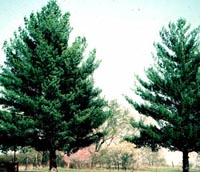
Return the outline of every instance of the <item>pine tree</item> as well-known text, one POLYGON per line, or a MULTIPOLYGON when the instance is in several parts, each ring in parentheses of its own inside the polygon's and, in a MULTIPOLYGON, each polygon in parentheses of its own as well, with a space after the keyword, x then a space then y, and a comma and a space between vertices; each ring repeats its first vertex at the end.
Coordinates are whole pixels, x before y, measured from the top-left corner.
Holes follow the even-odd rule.
POLYGON ((127 138, 126 139, 134 143, 140 147, 143 146, 150 146, 155 150, 160 147, 164 147, 174 151, 178 150, 183 153, 183 172, 189 172, 189 162, 188 153, 194 151, 200 151, 200 110, 199 106, 200 98, 200 72, 199 68, 200 64, 199 37, 199 28, 192 29, 185 19, 179 19, 176 23, 170 22, 168 27, 163 27, 160 33, 161 42, 155 43, 156 54, 153 57, 155 63, 146 70, 146 78, 137 77, 138 84, 135 91, 136 94, 143 99, 140 101, 135 101, 129 97, 125 97, 128 101, 139 113, 152 118, 158 123, 154 124, 148 125, 141 121, 137 122, 132 121, 132 126, 140 128, 140 135, 127 138))
MULTIPOLYGON (((9 139, 13 139, 13 142, 9 142, 12 145, 19 146, 31 146, 41 151, 49 151, 50 155, 50 169, 57 168, 56 159, 56 150, 63 150, 68 153, 76 151, 80 148, 87 146, 96 141, 101 137, 102 133, 94 133, 94 129, 99 127, 106 119, 109 115, 107 107, 107 102, 100 95, 102 91, 94 86, 93 74, 99 65, 99 61, 96 60, 95 50, 91 51, 87 58, 84 54, 87 46, 85 38, 77 37, 73 43, 69 45, 69 37, 72 30, 69 21, 70 13, 62 13, 56 1, 52 0, 42 8, 40 12, 32 13, 29 18, 25 17, 24 22, 24 28, 19 27, 18 32, 13 33, 15 37, 4 43, 4 49, 6 57, 5 65, 1 68, 0 78, 1 90, 0 103, 2 106, 0 113, 0 131, 1 137, 5 136, 9 139)), ((4 143, 1 139, 0 144, 4 146, 8 146, 8 142, 4 143)))

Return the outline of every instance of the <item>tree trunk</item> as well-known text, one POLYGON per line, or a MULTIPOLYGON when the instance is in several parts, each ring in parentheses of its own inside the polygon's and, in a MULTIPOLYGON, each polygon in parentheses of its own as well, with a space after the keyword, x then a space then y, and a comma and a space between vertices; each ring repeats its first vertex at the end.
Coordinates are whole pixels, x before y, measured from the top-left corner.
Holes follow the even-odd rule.
POLYGON ((188 152, 189 151, 185 150, 183 152, 183 172, 189 172, 189 159, 188 152))
POLYGON ((55 171, 56 170, 57 172, 57 168, 56 157, 56 150, 50 150, 50 157, 49 170, 51 171, 55 171), (53 169, 55 170, 52 170, 53 169))

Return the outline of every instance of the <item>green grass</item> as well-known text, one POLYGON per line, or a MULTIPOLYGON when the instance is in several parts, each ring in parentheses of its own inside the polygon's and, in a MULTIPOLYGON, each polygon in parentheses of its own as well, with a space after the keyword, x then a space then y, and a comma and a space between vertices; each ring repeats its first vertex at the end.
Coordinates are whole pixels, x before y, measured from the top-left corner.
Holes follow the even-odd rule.
MULTIPOLYGON (((125 170, 119 169, 121 170, 116 170, 100 169, 70 169, 62 168, 58 168, 58 172, 125 172, 125 170)), ((137 169, 133 170, 126 170, 126 172, 182 172, 182 169, 180 168, 157 168, 153 167, 155 168, 142 169, 138 170, 137 169)), ((48 168, 44 168, 44 169, 37 170, 33 170, 27 171, 27 172, 49 172, 48 168)), ((200 172, 200 169, 191 169, 190 172, 200 172)), ((20 171, 22 172, 26 172, 26 171, 20 171)))
MULTIPOLYGON (((179 168, 154 168, 150 169, 137 170, 136 169, 134 170, 126 170, 126 172, 182 172, 182 169, 181 168, 177 169, 179 168)), ((98 170, 91 170, 75 169, 71 169, 67 170, 65 169, 64 171, 60 169, 57 171, 62 172, 125 172, 125 170, 108 170, 104 169, 98 170)), ((192 172, 200 172, 200 169, 197 170, 193 169, 189 171, 192 172)))

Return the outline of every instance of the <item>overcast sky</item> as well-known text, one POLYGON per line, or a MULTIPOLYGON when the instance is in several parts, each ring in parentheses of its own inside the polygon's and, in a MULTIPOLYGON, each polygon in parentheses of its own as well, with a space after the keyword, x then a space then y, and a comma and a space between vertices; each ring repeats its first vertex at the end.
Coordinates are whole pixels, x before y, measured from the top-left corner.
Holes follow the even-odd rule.
MULTIPOLYGON (((171 21, 175 21, 181 17, 186 19, 194 27, 200 24, 200 13, 199 9, 200 5, 200 0, 58 0, 58 3, 63 11, 71 13, 70 22, 73 28, 72 39, 76 36, 85 36, 88 42, 88 50, 97 49, 97 59, 102 60, 100 67, 96 71, 94 76, 95 78, 96 85, 102 89, 105 96, 110 99, 117 99, 124 104, 124 100, 121 94, 134 94, 131 90, 134 86, 134 74, 142 74, 144 70, 151 62, 152 55, 150 54, 154 51, 153 42, 159 40, 159 31, 163 25, 167 25, 171 21)), ((2 47, 4 41, 12 36, 14 31, 16 31, 18 27, 23 25, 23 20, 24 16, 29 16, 31 12, 36 12, 49 1, 45 0, 0 0, 0 46, 2 47)), ((5 57, 2 51, 0 53, 0 62, 3 63, 5 57)))

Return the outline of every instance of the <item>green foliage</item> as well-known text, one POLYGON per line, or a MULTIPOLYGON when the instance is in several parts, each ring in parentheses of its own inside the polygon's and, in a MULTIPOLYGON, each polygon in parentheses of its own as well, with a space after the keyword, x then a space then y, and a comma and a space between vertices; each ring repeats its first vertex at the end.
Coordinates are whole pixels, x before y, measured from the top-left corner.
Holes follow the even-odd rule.
POLYGON ((47 151, 43 151, 42 154, 41 165, 43 166, 47 166, 49 161, 49 152, 47 151))
POLYGON ((36 167, 41 165, 42 157, 42 152, 39 152, 32 148, 26 148, 25 152, 23 149, 21 151, 17 153, 17 162, 21 165, 25 165, 25 168, 27 171, 28 165, 32 164, 35 168, 36 167))
MULTIPOLYGON (((200 151, 200 111, 199 107, 200 95, 199 68, 200 62, 199 39, 199 28, 191 30, 190 25, 188 25, 184 19, 180 19, 175 23, 169 23, 168 27, 161 30, 160 35, 162 42, 155 43, 156 54, 154 57, 155 62, 153 66, 149 67, 146 71, 146 79, 143 79, 137 76, 138 85, 136 85, 135 93, 144 100, 143 101, 137 102, 126 96, 126 98, 140 114, 150 117, 156 121, 156 125, 148 125, 143 122, 135 123, 133 121, 133 126, 137 126, 140 130, 140 136, 129 138, 126 139, 140 146, 150 146, 155 150, 161 147, 165 147, 171 150, 178 150, 184 152, 187 158, 188 152, 196 151, 200 151)), ((182 168, 187 171, 188 165, 186 160, 186 166, 182 168)))
POLYGON ((23 28, 19 27, 18 32, 13 34, 15 37, 4 43, 4 49, 6 56, 5 65, 1 67, 0 80, 1 90, 0 103, 2 107, 0 114, 0 144, 5 146, 22 146, 29 145, 43 151, 49 150, 50 154, 56 150, 64 150, 67 152, 75 151, 81 147, 87 146, 101 138, 101 133, 93 133, 93 129, 97 128, 105 121, 108 116, 106 109, 107 103, 100 95, 101 90, 94 87, 94 82, 92 77, 93 73, 99 65, 99 61, 96 60, 95 50, 92 50, 86 58, 84 54, 87 44, 85 38, 77 37, 71 45, 69 43, 69 36, 72 29, 69 22, 69 13, 62 14, 61 11, 55 0, 51 0, 40 12, 32 13, 29 18, 25 17, 24 21, 25 27, 23 28))
POLYGON ((124 152, 121 156, 121 164, 123 170, 124 168, 125 172, 127 168, 128 170, 128 168, 133 162, 133 154, 125 152, 125 154, 124 152))
POLYGON ((13 155, 9 154, 1 154, 0 157, 0 162, 9 162, 13 161, 13 155))

